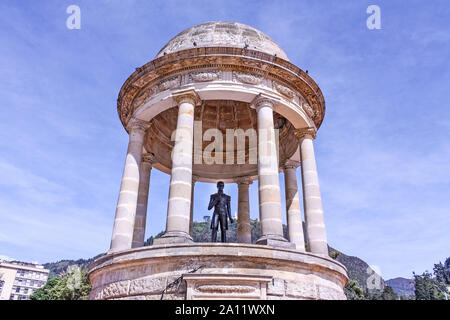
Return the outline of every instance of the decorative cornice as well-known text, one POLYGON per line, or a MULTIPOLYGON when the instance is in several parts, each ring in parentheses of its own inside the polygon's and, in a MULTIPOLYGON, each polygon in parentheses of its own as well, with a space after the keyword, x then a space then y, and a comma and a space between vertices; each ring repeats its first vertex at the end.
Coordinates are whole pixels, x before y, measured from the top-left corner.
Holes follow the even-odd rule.
POLYGON ((173 99, 177 102, 177 106, 184 102, 189 102, 193 104, 194 106, 198 106, 201 105, 201 100, 197 93, 193 90, 186 90, 182 91, 179 91, 172 94, 173 99))
POLYGON ((128 122, 127 127, 127 131, 132 132, 130 131, 139 130, 144 131, 144 132, 149 128, 150 124, 149 122, 139 119, 135 118, 131 118, 128 122))
MULTIPOLYGON (((192 72, 196 72, 201 69, 229 71, 259 75, 265 80, 277 81, 281 83, 289 84, 289 88, 294 91, 295 95, 302 96, 314 112, 313 122, 316 128, 320 128, 325 112, 325 103, 323 95, 320 89, 313 79, 305 72, 290 62, 266 53, 248 49, 229 47, 203 47, 179 51, 162 56, 151 61, 136 70, 125 82, 121 88, 117 102, 117 109, 124 127, 133 115, 136 109, 146 101, 146 96, 144 102, 138 101, 132 103, 142 88, 151 87, 154 95, 161 91, 157 86, 166 79, 180 75, 180 79, 192 72)), ((175 86, 179 81, 174 81, 175 86)), ((161 86, 165 87, 168 83, 161 86)))
POLYGON ((282 165, 283 169, 295 169, 299 167, 300 166, 300 162, 298 161, 296 161, 288 159, 289 160, 286 160, 283 166, 282 165))
POLYGON ((315 139, 316 137, 316 131, 314 128, 309 127, 309 128, 294 129, 294 135, 300 140, 304 139, 305 138, 310 137, 311 139, 315 139))

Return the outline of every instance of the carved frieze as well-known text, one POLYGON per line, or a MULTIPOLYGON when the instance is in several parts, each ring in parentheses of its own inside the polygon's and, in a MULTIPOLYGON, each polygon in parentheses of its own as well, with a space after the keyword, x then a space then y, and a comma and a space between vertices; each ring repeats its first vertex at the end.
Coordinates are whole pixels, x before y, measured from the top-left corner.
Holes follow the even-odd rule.
POLYGON ((293 99, 295 94, 294 93, 292 90, 285 86, 275 81, 273 83, 274 88, 280 93, 290 99, 293 99))
POLYGON ((104 287, 101 294, 103 299, 113 298, 119 296, 123 296, 128 294, 129 282, 130 281, 121 281, 117 282, 111 283, 104 287))
POLYGON ((307 103, 303 103, 302 106, 303 109, 309 117, 313 119, 315 116, 314 111, 311 106, 307 103))
POLYGON ((221 79, 221 75, 220 71, 203 71, 199 72, 189 73, 189 81, 192 82, 207 82, 221 79))
POLYGON ((256 85, 258 85, 262 82, 263 78, 255 75, 234 71, 233 74, 233 81, 249 84, 256 85))
POLYGON ((160 92, 163 91, 174 88, 175 87, 180 85, 180 77, 178 76, 171 78, 161 81, 157 86, 157 87, 160 92))

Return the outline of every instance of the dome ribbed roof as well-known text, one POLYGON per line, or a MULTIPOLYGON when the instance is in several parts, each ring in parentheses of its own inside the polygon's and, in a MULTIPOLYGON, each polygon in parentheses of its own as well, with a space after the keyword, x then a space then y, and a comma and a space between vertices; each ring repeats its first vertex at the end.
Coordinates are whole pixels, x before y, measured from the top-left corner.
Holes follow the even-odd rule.
POLYGON ((244 24, 232 22, 208 22, 197 25, 183 31, 170 40, 160 51, 156 57, 160 57, 164 55, 183 50, 199 47, 214 47, 219 46, 245 48, 270 54, 289 61, 286 54, 269 36, 254 28, 244 24))

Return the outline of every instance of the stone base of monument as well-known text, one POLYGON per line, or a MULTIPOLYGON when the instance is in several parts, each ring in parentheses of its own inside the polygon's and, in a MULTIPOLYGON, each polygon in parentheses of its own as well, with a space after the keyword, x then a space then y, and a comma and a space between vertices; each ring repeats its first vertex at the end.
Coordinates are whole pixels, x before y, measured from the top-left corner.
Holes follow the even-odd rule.
POLYGON ((166 232, 162 237, 154 239, 154 245, 174 244, 177 243, 192 243, 194 242, 192 238, 189 234, 182 232, 178 232, 172 231, 174 232, 166 232))
POLYGON ((293 243, 288 241, 284 238, 280 236, 274 236, 270 235, 272 236, 264 236, 260 238, 256 241, 257 244, 262 245, 266 245, 274 247, 287 248, 295 249, 296 245, 293 243))
POLYGON ((156 245, 117 252, 103 256, 94 261, 90 267, 89 278, 92 285, 90 299, 177 299, 181 300, 192 299, 313 299, 341 300, 346 298, 343 289, 348 280, 347 272, 344 266, 331 258, 287 248, 248 244, 226 243, 196 243, 186 244, 174 244, 156 245))

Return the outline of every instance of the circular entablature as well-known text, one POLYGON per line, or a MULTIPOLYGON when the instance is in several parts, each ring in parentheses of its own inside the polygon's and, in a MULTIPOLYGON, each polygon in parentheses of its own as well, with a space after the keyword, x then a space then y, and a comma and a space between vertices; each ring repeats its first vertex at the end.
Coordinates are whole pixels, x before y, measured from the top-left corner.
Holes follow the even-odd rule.
MULTIPOLYGON (((170 92, 182 88, 199 85, 209 85, 213 83, 224 82, 226 86, 244 83, 250 92, 257 90, 268 91, 285 99, 302 101, 302 108, 314 124, 316 130, 321 126, 325 112, 325 102, 321 90, 311 77, 293 64, 287 61, 263 52, 231 47, 205 47, 178 51, 158 58, 137 69, 127 80, 121 88, 117 103, 118 112, 124 127, 146 100, 152 100, 155 96, 165 91, 170 92)), ((214 99, 214 97, 209 97, 205 99, 214 99)))

